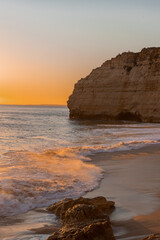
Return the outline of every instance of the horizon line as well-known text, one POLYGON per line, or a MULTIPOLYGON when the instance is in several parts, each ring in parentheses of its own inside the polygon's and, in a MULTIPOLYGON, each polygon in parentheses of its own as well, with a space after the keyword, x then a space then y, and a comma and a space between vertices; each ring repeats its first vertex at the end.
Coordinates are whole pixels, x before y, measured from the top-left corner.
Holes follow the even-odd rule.
POLYGON ((67 106, 67 104, 0 104, 0 106, 67 106))

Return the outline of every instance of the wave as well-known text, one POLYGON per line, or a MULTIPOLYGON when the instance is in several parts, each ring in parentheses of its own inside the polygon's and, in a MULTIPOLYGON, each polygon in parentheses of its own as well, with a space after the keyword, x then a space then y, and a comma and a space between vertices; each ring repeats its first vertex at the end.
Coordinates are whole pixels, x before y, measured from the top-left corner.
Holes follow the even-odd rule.
POLYGON ((0 215, 5 216, 12 215, 28 211, 29 210, 35 208, 47 206, 56 201, 68 197, 77 197, 83 195, 85 192, 90 191, 98 187, 100 182, 103 177, 103 170, 89 162, 91 159, 87 156, 101 152, 111 152, 128 150, 141 148, 149 144, 154 144, 160 142, 157 140, 149 140, 135 141, 136 140, 126 142, 120 141, 116 143, 108 145, 100 145, 76 147, 74 146, 65 148, 51 149, 47 149, 39 153, 26 151, 15 151, 9 152, 3 155, 4 161, 2 159, 0 166, 0 215))
POLYGON ((52 155, 57 156, 61 158, 69 158, 76 154, 78 157, 80 159, 84 161, 90 161, 90 157, 89 159, 88 156, 94 154, 102 152, 111 152, 124 151, 136 149, 139 149, 147 145, 160 143, 160 140, 131 140, 133 141, 123 142, 125 141, 120 141, 117 143, 112 144, 108 145, 109 144, 97 145, 91 146, 87 145, 80 147, 72 147, 62 148, 57 150, 49 149, 44 151, 43 154, 48 155, 52 155))
POLYGON ((0 166, 0 173, 1 171, 0 180, 0 215, 5 216, 12 215, 24 212, 34 208, 47 206, 57 200, 67 197, 77 197, 84 194, 85 192, 90 191, 99 186, 99 183, 103 176, 103 172, 100 168, 89 163, 84 162, 71 152, 70 155, 68 150, 64 154, 64 150, 59 149, 55 155, 55 151, 45 151, 41 153, 37 153, 21 151, 7 153, 5 155, 8 159, 8 165, 4 167, 2 163, 0 166))
POLYGON ((123 151, 135 149, 139 149, 147 145, 152 144, 160 143, 160 140, 131 140, 133 141, 123 142, 125 141, 120 141, 117 143, 109 145, 107 144, 106 146, 105 144, 101 145, 97 145, 91 146, 87 145, 80 147, 71 147, 63 148, 55 150, 51 149, 48 149, 43 152, 43 154, 48 155, 54 155, 63 158, 69 158, 76 153, 78 156, 79 154, 79 158, 84 161, 89 160, 86 156, 100 152, 108 152, 123 151))
POLYGON ((89 155, 90 155, 101 152, 111 152, 124 151, 136 149, 139 149, 147 145, 152 144, 160 143, 160 141, 158 140, 140 140, 138 141, 135 140, 126 142, 121 141, 116 144, 115 144, 108 146, 88 146, 82 147, 81 151, 82 151, 84 156, 89 155))

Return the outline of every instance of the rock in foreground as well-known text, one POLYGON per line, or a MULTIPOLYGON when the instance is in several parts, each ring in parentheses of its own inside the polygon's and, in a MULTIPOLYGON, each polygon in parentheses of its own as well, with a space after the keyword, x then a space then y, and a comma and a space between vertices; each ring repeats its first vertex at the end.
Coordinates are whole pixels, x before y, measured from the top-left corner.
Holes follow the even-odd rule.
POLYGON ((160 233, 157 233, 152 235, 148 237, 147 237, 144 239, 142 240, 160 240, 160 233))
POLYGON ((110 222, 108 215, 109 212, 113 211, 114 207, 114 202, 108 201, 103 197, 99 197, 91 199, 83 198, 82 197, 74 200, 72 199, 65 199, 50 206, 48 210, 56 214, 61 220, 63 227, 59 231, 52 234, 48 239, 49 240, 98 240, 96 239, 103 240, 114 240, 113 232, 111 227, 110 222))
POLYGON ((129 120, 147 122, 160 122, 160 48, 144 48, 141 52, 137 53, 127 52, 123 53, 112 59, 107 61, 100 67, 92 71, 90 75, 78 81, 78 82, 75 86, 73 93, 69 98, 68 103, 68 107, 70 111, 70 117, 74 119, 94 119, 117 120, 129 120))

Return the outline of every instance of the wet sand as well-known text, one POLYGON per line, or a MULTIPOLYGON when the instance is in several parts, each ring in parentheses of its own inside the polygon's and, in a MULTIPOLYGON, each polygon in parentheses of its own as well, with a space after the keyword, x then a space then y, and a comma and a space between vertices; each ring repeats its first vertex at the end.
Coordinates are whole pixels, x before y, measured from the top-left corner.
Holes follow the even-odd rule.
POLYGON ((135 217, 135 221, 139 222, 141 224, 151 231, 156 233, 160 232, 160 210, 158 210, 153 213, 149 215, 144 215, 135 217))
POLYGON ((151 145, 137 150, 125 151, 110 153, 98 153, 92 156, 91 157, 92 161, 98 166, 104 169, 104 178, 101 183, 99 188, 86 194, 85 197, 103 196, 110 200, 116 201, 116 210, 111 214, 111 219, 116 239, 141 239, 153 233, 160 232, 160 161, 160 144, 155 145, 151 145))

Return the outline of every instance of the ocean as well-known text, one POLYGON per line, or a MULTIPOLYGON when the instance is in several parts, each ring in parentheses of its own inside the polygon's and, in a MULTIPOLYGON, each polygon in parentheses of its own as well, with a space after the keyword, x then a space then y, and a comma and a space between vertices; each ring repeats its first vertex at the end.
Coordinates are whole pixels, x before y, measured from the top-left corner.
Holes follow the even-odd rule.
POLYGON ((99 152, 111 152, 135 149, 148 145, 160 142, 160 124, 146 123, 132 123, 124 122, 121 124, 108 124, 103 121, 86 121, 69 120, 69 113, 67 107, 59 106, 17 106, 1 105, 0 108, 0 217, 15 216, 18 214, 22 214, 30 210, 48 206, 52 203, 67 197, 78 197, 98 187, 103 178, 104 170, 93 163, 89 156, 99 152))

